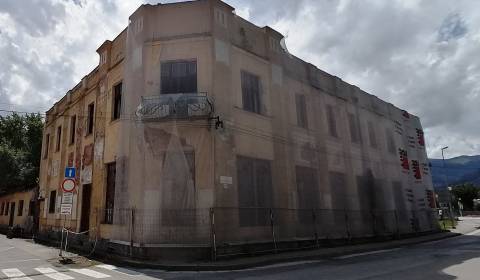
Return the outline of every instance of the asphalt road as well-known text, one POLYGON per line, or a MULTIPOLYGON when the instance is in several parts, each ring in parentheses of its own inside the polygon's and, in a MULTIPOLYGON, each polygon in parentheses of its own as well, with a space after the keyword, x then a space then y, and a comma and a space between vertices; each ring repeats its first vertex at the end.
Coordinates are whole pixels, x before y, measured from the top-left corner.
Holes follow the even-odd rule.
POLYGON ((157 270, 141 269, 127 269, 93 262, 86 260, 79 265, 71 267, 59 265, 57 259, 58 251, 54 249, 35 244, 25 240, 9 240, 0 234, 0 279, 34 280, 47 279, 63 280, 76 279, 99 279, 103 278, 118 279, 136 279, 140 280, 153 279, 297 279, 440 279, 480 279, 480 230, 473 229, 480 225, 480 219, 466 219, 459 228, 466 234, 458 237, 433 242, 387 250, 370 252, 314 261, 287 263, 237 271, 203 272, 169 272, 157 270))

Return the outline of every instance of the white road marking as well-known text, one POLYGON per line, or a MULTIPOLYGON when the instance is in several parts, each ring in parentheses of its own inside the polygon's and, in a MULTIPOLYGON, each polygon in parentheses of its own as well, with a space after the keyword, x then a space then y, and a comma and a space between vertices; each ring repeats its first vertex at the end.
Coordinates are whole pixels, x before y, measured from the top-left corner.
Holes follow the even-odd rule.
POLYGON ((402 248, 396 248, 392 249, 380 250, 367 252, 354 254, 346 255, 334 258, 335 259, 344 259, 353 258, 353 257, 369 255, 382 253, 386 252, 397 251, 395 250, 399 250, 402 248))
POLYGON ((68 275, 61 273, 57 272, 55 269, 46 267, 39 267, 34 269, 41 273, 45 276, 52 279, 57 280, 70 280, 74 279, 74 278, 68 275))
POLYGON ((102 278, 108 278, 112 276, 102 273, 89 269, 83 268, 85 269, 71 269, 69 270, 80 274, 82 274, 91 277, 99 279, 102 278))
POLYGON ((34 261, 41 261, 41 259, 27 259, 23 260, 18 260, 6 261, 0 262, 0 264, 11 263, 27 262, 34 261))
POLYGON ((96 267, 104 269, 111 271, 115 271, 115 272, 131 276, 140 276, 144 274, 134 271, 123 268, 119 268, 113 265, 103 264, 101 265, 96 265, 96 267))
POLYGON ((472 236, 473 235, 478 235, 476 234, 480 233, 480 229, 478 230, 476 230, 472 232, 465 234, 466 235, 472 236))
POLYGON ((1 248, 0 252, 5 252, 15 248, 16 247, 10 247, 2 249, 1 248))
POLYGON ((16 268, 12 268, 8 269, 2 269, 2 273, 6 275, 7 277, 12 279, 13 280, 32 280, 31 278, 27 277, 25 277, 26 275, 18 269, 16 268))

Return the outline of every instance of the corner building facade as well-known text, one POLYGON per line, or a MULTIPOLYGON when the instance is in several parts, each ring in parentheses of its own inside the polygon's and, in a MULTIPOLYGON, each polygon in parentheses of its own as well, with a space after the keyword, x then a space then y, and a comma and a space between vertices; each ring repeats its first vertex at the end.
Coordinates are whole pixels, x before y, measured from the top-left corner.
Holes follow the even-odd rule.
POLYGON ((418 118, 323 71, 291 54, 282 46, 283 35, 268 27, 260 28, 236 15, 233 8, 219 0, 202 0, 189 2, 140 6, 130 17, 128 26, 114 41, 107 41, 98 49, 100 64, 48 112, 44 135, 44 150, 40 178, 42 204, 41 231, 56 231, 64 225, 75 232, 87 231, 90 238, 99 238, 123 252, 122 246, 140 256, 163 256, 168 249, 173 247, 208 249, 219 255, 242 251, 242 244, 274 244, 275 248, 289 242, 352 238, 436 230, 433 212, 433 191, 421 125, 418 118), (72 215, 61 215, 61 185, 64 167, 76 167, 77 190, 74 195, 72 215))

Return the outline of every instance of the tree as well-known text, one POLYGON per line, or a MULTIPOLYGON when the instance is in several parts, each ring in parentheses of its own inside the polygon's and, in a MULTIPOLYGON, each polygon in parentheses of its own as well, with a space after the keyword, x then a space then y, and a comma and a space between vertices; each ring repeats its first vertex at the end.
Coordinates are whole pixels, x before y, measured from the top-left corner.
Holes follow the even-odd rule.
POLYGON ((473 200, 479 197, 479 189, 474 186, 474 185, 470 183, 466 183, 461 185, 456 186, 452 189, 452 193, 457 199, 461 199, 462 204, 464 205, 464 209, 467 210, 473 210, 473 200))
POLYGON ((40 114, 33 114, 23 115, 14 114, 7 116, 0 116, 0 173, 1 177, 0 184, 0 194, 37 187, 41 153, 43 123, 40 114))

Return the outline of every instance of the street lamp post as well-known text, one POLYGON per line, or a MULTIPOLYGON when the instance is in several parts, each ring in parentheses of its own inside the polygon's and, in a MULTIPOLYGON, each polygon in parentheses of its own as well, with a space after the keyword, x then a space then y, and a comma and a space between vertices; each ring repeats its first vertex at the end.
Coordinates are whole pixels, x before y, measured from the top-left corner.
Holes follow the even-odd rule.
POLYGON ((452 228, 455 228, 454 221, 452 204, 451 201, 452 201, 452 197, 451 192, 452 188, 448 186, 448 179, 445 167, 445 163, 444 150, 448 149, 448 146, 444 146, 446 147, 441 148, 442 156, 442 160, 444 173, 445 183, 447 187, 447 189, 449 193, 449 201, 448 205, 449 207, 450 217, 452 225, 452 228))

